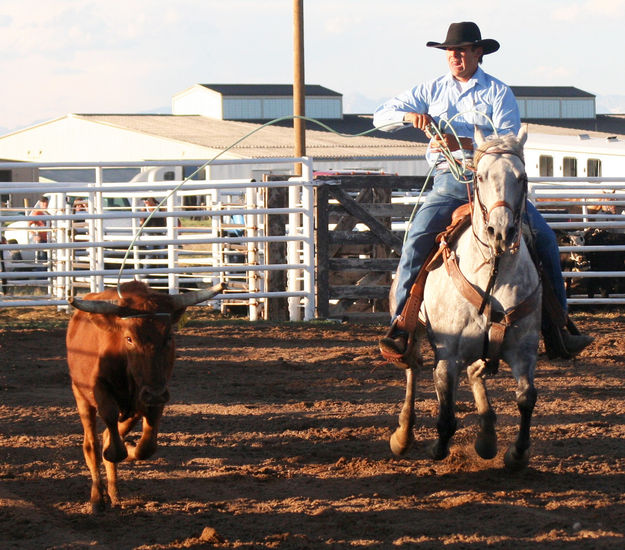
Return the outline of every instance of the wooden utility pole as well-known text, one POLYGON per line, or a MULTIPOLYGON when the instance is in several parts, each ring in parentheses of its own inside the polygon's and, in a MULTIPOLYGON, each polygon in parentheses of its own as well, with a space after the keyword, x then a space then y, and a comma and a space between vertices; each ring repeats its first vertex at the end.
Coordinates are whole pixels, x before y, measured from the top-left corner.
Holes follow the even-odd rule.
MULTIPOLYGON (((294 49, 294 74, 293 97, 293 114, 296 116, 305 116, 305 87, 304 64, 304 35, 303 12, 303 0, 294 0, 293 9, 294 49)), ((294 154, 297 158, 306 154, 305 133, 305 121, 296 117, 293 122, 295 139, 294 154)), ((296 175, 301 175, 303 170, 300 162, 295 167, 295 171, 296 175)))

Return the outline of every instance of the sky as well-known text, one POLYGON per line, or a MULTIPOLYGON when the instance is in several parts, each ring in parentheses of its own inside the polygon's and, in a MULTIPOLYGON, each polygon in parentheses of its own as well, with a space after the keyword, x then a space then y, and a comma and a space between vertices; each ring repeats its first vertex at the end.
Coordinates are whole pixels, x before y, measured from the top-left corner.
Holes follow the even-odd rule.
MULTIPOLYGON (((291 83, 293 79, 293 0, 2 0, 0 7, 0 134, 73 113, 132 113, 169 112, 172 95, 198 83, 291 83)), ((447 69, 443 51, 425 47, 426 41, 444 41, 449 23, 470 20, 479 24, 483 37, 499 40, 502 49, 484 58, 483 69, 512 86, 573 86, 597 95, 599 112, 625 112, 625 67, 622 36, 625 28, 625 0, 482 0, 475 2, 448 0, 304 0, 305 81, 309 84, 318 84, 344 94, 344 113, 371 112, 377 104, 417 84, 443 74, 447 69)))

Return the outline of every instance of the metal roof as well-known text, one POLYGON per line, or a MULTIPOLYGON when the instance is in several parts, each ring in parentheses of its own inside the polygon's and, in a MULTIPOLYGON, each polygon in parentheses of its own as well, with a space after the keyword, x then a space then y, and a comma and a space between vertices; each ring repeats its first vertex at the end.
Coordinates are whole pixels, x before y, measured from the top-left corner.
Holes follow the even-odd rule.
MULTIPOLYGON (((262 127, 263 121, 246 121, 222 120, 196 115, 81 114, 73 116, 89 121, 165 139, 193 144, 216 152, 229 147, 240 139, 245 139, 227 151, 243 158, 264 158, 289 156, 293 154, 294 140, 292 121, 283 121, 278 124, 262 127)), ((425 139, 421 132, 402 132, 391 134, 377 130, 366 136, 350 136, 372 128, 372 117, 368 115, 346 115, 343 120, 331 121, 330 126, 338 132, 351 135, 338 135, 322 127, 308 123, 306 133, 306 154, 317 159, 408 158, 423 157, 425 153, 425 139)))
MULTIPOLYGON (((231 146, 239 140, 243 140, 230 149, 229 153, 245 158, 261 158, 289 156, 293 154, 294 137, 292 120, 284 120, 270 126, 263 126, 267 121, 255 121, 221 120, 198 115, 114 114, 84 114, 72 115, 94 123, 105 124, 124 130, 207 148, 207 155, 216 153, 231 146)), ((331 121, 327 124, 342 136, 308 121, 306 125, 306 154, 314 158, 321 159, 412 158, 424 156, 427 140, 423 133, 409 129, 392 133, 376 130, 365 136, 354 135, 372 129, 372 115, 349 114, 340 119, 331 121)), ((528 120, 530 133, 576 136, 583 132, 603 140, 610 135, 617 135, 625 140, 625 117, 616 115, 599 115, 593 120, 580 119, 535 121, 528 120)))
POLYGON ((574 87, 566 86, 510 86, 516 98, 526 98, 530 97, 537 98, 594 98, 597 96, 574 87))
MULTIPOLYGON (((293 84, 200 84, 200 86, 213 90, 225 96, 293 96, 293 84)), ((342 94, 320 85, 307 84, 305 87, 305 96, 331 96, 342 97, 342 94)))

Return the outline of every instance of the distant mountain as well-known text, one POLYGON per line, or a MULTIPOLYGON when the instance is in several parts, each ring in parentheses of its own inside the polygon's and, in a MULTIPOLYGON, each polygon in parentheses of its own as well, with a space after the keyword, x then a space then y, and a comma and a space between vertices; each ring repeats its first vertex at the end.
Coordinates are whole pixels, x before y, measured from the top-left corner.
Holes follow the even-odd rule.
POLYGON ((625 95, 598 95, 596 99, 596 105, 597 113, 606 114, 625 114, 625 95))
POLYGON ((381 104, 389 98, 370 98, 358 93, 346 93, 343 97, 343 109, 344 113, 355 114, 366 114, 371 113, 381 104))

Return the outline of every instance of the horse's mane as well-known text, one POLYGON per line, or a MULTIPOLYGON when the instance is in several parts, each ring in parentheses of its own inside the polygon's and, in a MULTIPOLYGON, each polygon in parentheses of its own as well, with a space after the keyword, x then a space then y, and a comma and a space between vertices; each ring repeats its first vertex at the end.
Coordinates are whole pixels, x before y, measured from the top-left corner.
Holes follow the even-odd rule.
POLYGON ((477 148, 475 152, 473 162, 474 166, 478 165, 479 161, 483 155, 488 153, 492 148, 500 152, 509 152, 517 156, 524 161, 523 146, 521 142, 512 134, 506 134, 500 137, 490 137, 477 148))

